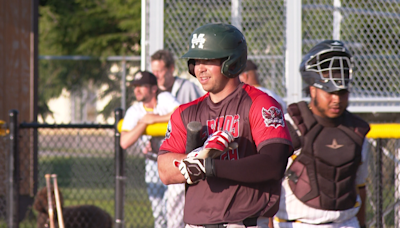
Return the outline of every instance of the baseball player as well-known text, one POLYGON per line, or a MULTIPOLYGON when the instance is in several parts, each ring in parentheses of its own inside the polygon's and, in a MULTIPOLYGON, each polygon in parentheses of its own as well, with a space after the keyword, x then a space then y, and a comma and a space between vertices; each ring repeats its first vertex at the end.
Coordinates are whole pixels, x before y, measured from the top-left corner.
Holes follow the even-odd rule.
POLYGON ((346 110, 348 105, 349 87, 352 77, 352 69, 351 54, 341 41, 335 40, 325 40, 312 48, 304 57, 300 66, 300 72, 303 80, 307 83, 306 92, 311 98, 310 103, 302 102, 289 105, 286 117, 294 147, 295 153, 289 160, 287 169, 282 185, 280 207, 274 219, 274 227, 287 228, 332 228, 365 227, 365 182, 368 171, 368 150, 365 136, 370 129, 368 123, 346 110))
POLYGON ((272 217, 278 210, 281 182, 288 158, 292 153, 290 136, 279 104, 265 93, 253 87, 240 82, 238 76, 245 68, 247 57, 247 44, 244 36, 237 28, 231 25, 219 23, 213 23, 199 27, 192 33, 189 43, 189 51, 182 57, 188 59, 188 68, 191 75, 195 76, 207 93, 195 101, 182 105, 174 111, 171 117, 165 140, 160 148, 158 159, 160 177, 164 184, 188 183, 185 200, 184 219, 187 228, 192 227, 210 228, 215 227, 256 227, 263 228, 268 227, 268 217, 272 217), (204 130, 200 134, 203 139, 207 139, 201 147, 194 151, 186 151, 187 143, 187 124, 193 121, 198 121, 204 126, 204 130), (237 147, 231 147, 232 143, 236 143, 237 147))
MULTIPOLYGON (((172 53, 167 50, 157 50, 151 57, 151 66, 153 74, 156 76, 159 88, 170 92, 182 105, 198 98, 205 93, 198 87, 198 86, 188 80, 178 77, 174 77, 173 75, 175 68, 175 62, 172 53)), ((175 184, 173 185, 168 185, 168 189, 165 194, 167 206, 167 228, 184 228, 185 224, 183 221, 183 217, 185 190, 185 184, 175 184)))
POLYGON ((145 180, 148 187, 148 194, 152 207, 155 223, 154 228, 165 228, 167 223, 165 203, 163 197, 167 187, 159 179, 157 168, 157 154, 162 141, 164 137, 154 137, 143 135, 148 124, 169 122, 168 121, 172 113, 180 104, 169 92, 159 92, 156 78, 152 73, 145 71, 135 73, 134 80, 129 83, 134 87, 135 96, 138 102, 129 107, 125 115, 122 127, 121 134, 120 145, 124 150, 139 141, 140 139, 145 146, 149 141, 152 149, 141 148, 146 157, 146 168, 145 180))
POLYGON ((261 86, 258 77, 258 71, 257 73, 258 68, 256 64, 251 60, 247 60, 246 64, 246 68, 244 70, 239 76, 240 81, 247 84, 252 85, 264 92, 268 94, 270 96, 277 100, 281 107, 284 113, 286 113, 286 104, 282 97, 281 97, 277 94, 271 90, 268 89, 261 86))

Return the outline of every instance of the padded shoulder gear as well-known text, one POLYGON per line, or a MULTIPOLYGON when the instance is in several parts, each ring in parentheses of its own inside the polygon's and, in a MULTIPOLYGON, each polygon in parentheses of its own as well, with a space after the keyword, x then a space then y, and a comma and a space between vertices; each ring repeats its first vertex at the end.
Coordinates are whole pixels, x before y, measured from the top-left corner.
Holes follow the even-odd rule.
POLYGON ((294 103, 289 105, 287 110, 297 127, 300 131, 302 135, 305 135, 308 131, 310 129, 314 126, 317 122, 313 116, 311 111, 309 108, 307 103, 303 101, 300 102, 296 103, 294 103))
POLYGON ((222 59, 224 60, 221 67, 221 73, 230 79, 236 77, 246 68, 247 54, 247 44, 244 35, 234 26, 228 24, 218 23, 210 23, 212 24, 207 24, 196 29, 191 35, 189 42, 189 51, 182 56, 182 58, 188 58, 188 67, 189 73, 196 77, 194 73, 194 59, 222 59))

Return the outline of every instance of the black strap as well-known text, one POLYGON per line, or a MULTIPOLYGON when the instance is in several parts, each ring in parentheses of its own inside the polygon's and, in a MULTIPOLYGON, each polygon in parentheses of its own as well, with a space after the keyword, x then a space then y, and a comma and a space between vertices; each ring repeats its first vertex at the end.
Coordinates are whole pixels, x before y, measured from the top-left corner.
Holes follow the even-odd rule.
MULTIPOLYGON (((243 221, 243 225, 246 227, 257 226, 257 221, 258 217, 254 217, 252 218, 247 218, 244 220, 243 221)), ((229 223, 218 223, 220 224, 215 224, 201 225, 205 228, 226 228, 226 225, 229 223)))
POLYGON ((254 218, 245 218, 247 219, 243 220, 243 224, 246 226, 244 227, 257 226, 257 217, 252 217, 254 218))

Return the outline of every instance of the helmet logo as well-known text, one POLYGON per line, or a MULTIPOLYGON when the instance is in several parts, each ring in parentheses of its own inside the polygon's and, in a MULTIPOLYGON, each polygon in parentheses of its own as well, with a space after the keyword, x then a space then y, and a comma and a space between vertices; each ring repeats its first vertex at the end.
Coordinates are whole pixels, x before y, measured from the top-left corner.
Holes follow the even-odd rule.
POLYGON ((206 40, 204 37, 206 35, 202 33, 198 35, 197 34, 193 34, 192 41, 191 40, 192 45, 191 48, 195 48, 196 45, 198 45, 198 48, 203 49, 204 46, 203 46, 206 40))

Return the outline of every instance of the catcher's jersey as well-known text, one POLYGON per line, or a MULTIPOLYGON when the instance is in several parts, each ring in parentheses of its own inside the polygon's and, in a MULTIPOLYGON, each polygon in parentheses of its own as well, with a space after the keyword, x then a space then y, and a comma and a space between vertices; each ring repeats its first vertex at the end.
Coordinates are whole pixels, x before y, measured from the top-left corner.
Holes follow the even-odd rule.
MULTIPOLYGON (((207 135, 211 134, 217 130, 227 130, 231 132, 239 146, 237 149, 231 150, 221 155, 219 159, 224 160, 235 160, 256 154, 265 145, 273 143, 279 143, 291 145, 290 135, 285 124, 284 115, 278 103, 264 92, 246 84, 242 84, 234 92, 218 103, 213 103, 208 94, 192 102, 180 106, 171 117, 165 140, 160 149, 160 154, 171 152, 176 153, 189 153, 185 151, 187 131, 185 126, 192 121, 198 121, 207 127, 207 135)), ((214 224, 224 222, 236 222, 252 216, 261 216, 267 214, 273 206, 275 211, 279 203, 279 197, 281 185, 280 181, 269 181, 260 183, 244 184, 226 179, 211 177, 194 185, 190 185, 187 191, 184 214, 184 221, 189 224, 214 224)))

